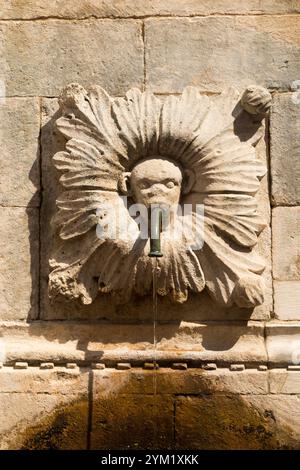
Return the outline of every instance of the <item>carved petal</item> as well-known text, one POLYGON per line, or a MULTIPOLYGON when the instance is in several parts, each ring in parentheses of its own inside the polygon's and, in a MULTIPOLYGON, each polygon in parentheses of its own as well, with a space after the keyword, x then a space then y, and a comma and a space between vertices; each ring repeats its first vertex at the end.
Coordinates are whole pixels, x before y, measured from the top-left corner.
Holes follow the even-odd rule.
POLYGON ((170 243, 166 246, 164 246, 165 256, 159 260, 160 272, 157 283, 158 293, 161 295, 168 295, 174 300, 181 303, 187 300, 188 294, 189 291, 199 293, 204 289, 205 285, 204 275, 200 264, 196 256, 192 250, 188 249, 182 244, 172 244, 170 243))
POLYGON ((224 236, 228 236, 235 240, 239 245, 247 247, 254 246, 257 242, 257 236, 266 225, 257 214, 257 204, 255 199, 251 195, 228 194, 211 194, 203 198, 205 217, 205 223, 214 226, 216 230, 222 232, 224 236))
POLYGON ((118 136, 118 132, 111 114, 112 101, 108 94, 101 87, 95 86, 88 91, 76 84, 69 84, 62 92, 60 98, 60 103, 63 117, 57 120, 57 128, 69 139, 74 137, 86 141, 90 140, 97 146, 102 146, 103 153, 111 154, 111 158, 117 159, 121 156, 127 159, 125 150, 118 136))
MULTIPOLYGON (((103 220, 103 210, 108 207, 114 208, 118 201, 118 195, 112 192, 94 191, 80 190, 82 191, 64 191, 57 201, 57 205, 59 209, 53 221, 60 229, 60 235, 62 239, 67 239, 79 236, 93 228, 96 232, 96 225, 103 221, 103 226, 111 221, 109 220, 103 220)), ((111 214, 107 214, 104 210, 106 219, 111 214)))
POLYGON ((196 88, 192 87, 187 87, 180 97, 171 96, 167 98, 163 106, 162 110, 160 134, 159 149, 160 154, 169 156, 175 159, 180 159, 183 153, 191 144, 198 132, 201 124, 208 112, 211 104, 209 98, 205 96, 201 96, 196 88))
POLYGON ((157 146, 159 135, 159 124, 161 104, 159 100, 151 93, 147 92, 142 93, 137 89, 132 89, 127 93, 125 98, 119 98, 114 100, 113 107, 113 113, 120 131, 120 136, 126 145, 131 163, 135 160, 151 155, 157 154, 157 146))
POLYGON ((240 279, 252 277, 263 272, 265 266, 262 260, 251 252, 243 252, 236 250, 232 247, 221 237, 216 234, 214 230, 206 226, 204 235, 205 241, 203 249, 197 252, 198 257, 205 273, 206 284, 210 293, 218 303, 225 306, 230 304, 231 296, 236 284, 240 279))

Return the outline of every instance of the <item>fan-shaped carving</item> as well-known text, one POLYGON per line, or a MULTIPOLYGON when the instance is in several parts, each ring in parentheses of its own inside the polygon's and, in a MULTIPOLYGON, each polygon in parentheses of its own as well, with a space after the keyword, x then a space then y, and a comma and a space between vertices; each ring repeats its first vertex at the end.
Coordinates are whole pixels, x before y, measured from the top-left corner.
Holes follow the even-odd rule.
MULTIPOLYGON (((255 195, 266 169, 256 158, 253 143, 259 127, 256 119, 249 134, 249 141, 236 135, 236 121, 245 112, 239 103, 239 94, 234 90, 227 90, 217 97, 202 96, 195 87, 187 87, 181 96, 168 96, 163 103, 151 93, 132 89, 122 98, 112 99, 101 87, 94 87, 87 91, 75 83, 64 88, 60 98, 61 116, 57 121, 57 127, 67 140, 65 150, 54 155, 54 164, 61 174, 60 179, 63 189, 57 201, 57 213, 54 220, 61 242, 51 261, 52 270, 49 283, 51 296, 63 295, 70 299, 78 298, 84 303, 91 303, 99 292, 111 293, 119 302, 128 301, 132 294, 145 295, 152 290, 153 260, 148 257, 149 240, 142 239, 137 221, 129 213, 130 202, 136 202, 134 194, 143 194, 141 188, 133 188, 136 192, 128 190, 127 183, 129 178, 147 178, 153 187, 156 174, 161 193, 165 197, 162 175, 169 175, 168 164, 180 175, 173 185, 179 184, 180 204, 204 205, 204 214, 194 214, 191 224, 197 219, 204 228, 204 245, 193 250, 185 238, 175 240, 169 237, 168 228, 161 233, 163 257, 157 260, 159 268, 157 290, 159 295, 169 295, 174 301, 186 301, 189 292, 200 293, 206 287, 215 300, 222 305, 236 304, 246 308, 263 302, 263 288, 260 275, 264 269, 264 262, 251 252, 265 223, 258 216, 255 195), (113 224, 115 228, 114 238, 107 231, 113 224), (124 195, 128 196, 129 207, 124 204, 124 195)), ((174 224, 180 224, 185 216, 177 215, 174 224)), ((252 122, 248 115, 248 128, 252 122)))

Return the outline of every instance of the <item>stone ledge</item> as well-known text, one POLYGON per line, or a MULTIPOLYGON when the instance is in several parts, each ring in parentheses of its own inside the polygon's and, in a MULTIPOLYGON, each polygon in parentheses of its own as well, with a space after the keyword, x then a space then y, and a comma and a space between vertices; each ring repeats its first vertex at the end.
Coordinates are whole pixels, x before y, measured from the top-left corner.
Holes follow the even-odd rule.
POLYGON ((247 323, 234 322, 227 324, 216 322, 201 324, 182 322, 177 324, 159 325, 157 329, 157 348, 153 349, 153 325, 149 324, 131 325, 70 322, 44 322, 38 321, 30 323, 14 322, 0 322, 0 332, 2 344, 1 350, 5 351, 6 357, 1 359, 3 363, 10 365, 16 362, 27 362, 29 366, 44 363, 62 364, 75 363, 80 366, 85 365, 104 364, 109 367, 121 362, 129 363, 134 367, 155 361, 162 367, 176 363, 186 363, 190 368, 214 363, 217 367, 234 364, 243 364, 247 367, 264 365, 277 366, 296 365, 300 363, 300 321, 280 322, 275 320, 267 323, 251 321, 247 323))
POLYGON ((201 324, 183 322, 176 324, 158 325, 156 330, 157 338, 157 348, 153 348, 153 324, 144 325, 94 324, 63 322, 41 322, 37 321, 29 324, 18 322, 2 322, 0 326, 3 348, 6 355, 4 362, 10 364, 20 361, 25 361, 31 364, 41 362, 49 362, 58 363, 75 362, 81 365, 93 362, 103 362, 107 365, 113 365, 122 362, 142 365, 146 362, 157 361, 161 364, 177 362, 185 362, 189 364, 195 364, 205 362, 215 362, 219 364, 243 363, 252 364, 263 363, 267 361, 264 338, 264 324, 259 322, 237 323, 226 324, 216 322, 201 324))

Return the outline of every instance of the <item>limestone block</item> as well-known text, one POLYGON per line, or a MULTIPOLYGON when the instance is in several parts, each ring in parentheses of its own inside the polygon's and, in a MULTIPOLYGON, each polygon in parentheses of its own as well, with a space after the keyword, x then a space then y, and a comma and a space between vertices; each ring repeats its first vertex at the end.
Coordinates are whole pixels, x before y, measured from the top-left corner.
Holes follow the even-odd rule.
POLYGON ((80 390, 84 391, 87 386, 87 371, 84 369, 67 369, 66 367, 58 366, 52 369, 42 369, 30 366, 28 369, 22 370, 17 370, 12 367, 6 367, 1 371, 0 378, 0 393, 17 393, 44 394, 48 393, 51 394, 67 395, 71 394, 76 395, 80 390))
MULTIPOLYGON (((91 437, 91 447, 93 450, 98 449, 147 449, 151 448, 158 449, 163 449, 172 448, 173 434, 173 399, 169 396, 160 396, 145 394, 136 394, 127 389, 127 384, 117 383, 117 381, 112 382, 108 379, 103 379, 107 389, 103 391, 103 386, 98 387, 98 382, 99 378, 98 371, 93 371, 94 376, 98 377, 94 382, 93 387, 93 415, 91 437)), ((152 374, 152 384, 154 379, 152 374)))
POLYGON ((39 144, 38 140, 40 128, 40 112, 38 99, 30 98, 0 98, 0 123, 1 121, 0 134, 1 149, 0 158, 0 205, 5 206, 39 206, 39 196, 38 192, 39 186, 39 144))
POLYGON ((163 368, 156 370, 145 370, 138 368, 134 368, 127 372, 108 369, 101 371, 97 371, 94 375, 94 381, 99 391, 109 389, 111 394, 118 393, 119 388, 126 388, 127 394, 135 394, 152 395, 156 393, 159 395, 170 395, 190 394, 192 395, 210 393, 253 394, 268 394, 268 372, 263 373, 254 369, 233 373, 227 368, 219 368, 215 370, 204 370, 200 368, 189 368, 182 370, 174 370, 167 368, 163 368))
MULTIPOLYGON (((272 202, 274 206, 283 205, 300 205, 300 187, 299 183, 300 171, 300 149, 299 142, 300 120, 300 90, 296 89, 293 93, 281 94, 274 97, 274 102, 271 115, 270 124, 271 146, 271 160, 272 202)), ((299 80, 295 82, 299 84, 299 80)))
POLYGON ((0 207, 0 258, 1 262, 0 279, 0 318, 3 320, 12 320, 33 318, 37 317, 38 293, 39 265, 39 217, 37 208, 0 207))
POLYGON ((273 270, 274 279, 283 281, 292 280, 300 280, 300 207, 278 207, 273 209, 272 214, 272 234, 273 270))
POLYGON ((1 416, 0 433, 0 449, 16 449, 44 450, 57 449, 85 449, 87 440, 87 415, 88 411, 87 396, 88 373, 82 372, 79 376, 69 372, 45 370, 41 371, 37 368, 19 371, 6 369, 1 370, 0 379, 1 384, 0 403, 1 416))
POLYGON ((276 318, 283 320, 300 320, 300 281, 278 281, 274 280, 274 310, 276 318))
POLYGON ((276 394, 300 394, 300 372, 296 371, 288 371, 285 369, 272 369, 269 374, 270 392, 276 394))
POLYGON ((295 321, 293 322, 285 322, 273 321, 266 324, 266 348, 270 364, 293 364, 295 365, 300 364, 300 323, 295 321))
POLYGON ((80 81, 87 84, 96 81, 104 86, 114 95, 118 95, 124 92, 131 86, 141 87, 143 80, 143 46, 140 22, 121 20, 116 22, 97 20, 77 23, 71 22, 4 22, 0 24, 0 43, 2 43, 2 57, 0 61, 1 79, 5 82, 7 96, 13 95, 56 96, 62 87, 68 83, 76 81, 80 76, 80 81))
POLYGON ((150 19, 145 21, 146 55, 146 82, 148 87, 155 92, 164 93, 181 92, 185 85, 197 85, 203 90, 219 92, 227 84, 244 87, 252 82, 272 88, 287 89, 291 82, 299 78, 299 33, 300 17, 291 17, 237 16, 233 17, 158 19, 150 19))
POLYGON ((299 449, 300 426, 299 398, 295 396, 274 396, 246 395, 242 396, 224 395, 209 395, 194 397, 179 397, 176 401, 175 433, 176 437, 175 447, 185 449, 227 449, 234 450, 241 449, 245 450, 256 449, 299 449), (294 412, 292 417, 290 412, 292 408, 294 412))
POLYGON ((66 18, 70 19, 96 17, 123 17, 151 15, 191 15, 197 14, 202 15, 218 13, 236 13, 240 14, 249 13, 261 14, 266 13, 295 13, 300 11, 300 5, 298 0, 265 0, 263 3, 259 0, 233 0, 229 2, 226 0, 218 0, 214 1, 208 0, 126 0, 74 0, 70 2, 59 0, 52 2, 45 0, 30 0, 25 2, 9 2, 6 0, 0 0, 0 18, 9 19, 19 19, 44 18, 53 16, 61 18, 66 18))

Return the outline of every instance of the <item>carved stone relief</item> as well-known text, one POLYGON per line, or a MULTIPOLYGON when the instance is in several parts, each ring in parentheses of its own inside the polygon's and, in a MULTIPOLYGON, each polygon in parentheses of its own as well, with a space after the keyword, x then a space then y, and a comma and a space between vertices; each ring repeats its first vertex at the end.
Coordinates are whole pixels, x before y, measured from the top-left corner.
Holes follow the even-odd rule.
POLYGON ((126 302, 134 295, 149 295, 152 291, 154 270, 157 276, 156 285, 157 293, 183 303, 190 292, 201 294, 205 288, 215 301, 223 306, 255 307, 263 302, 264 290, 261 274, 264 269, 264 261, 252 252, 259 234, 265 225, 258 215, 255 195, 267 168, 256 159, 254 147, 262 135, 263 127, 262 121, 270 108, 271 96, 263 87, 249 87, 241 97, 235 89, 229 89, 214 97, 202 96, 195 87, 187 87, 181 96, 169 96, 162 102, 151 93, 132 89, 122 98, 112 99, 102 88, 95 86, 87 91, 78 84, 70 84, 62 92, 60 98, 61 117, 57 121, 57 128, 66 139, 65 151, 57 153, 54 157, 55 166, 61 174, 60 181, 63 189, 57 201, 57 213, 53 221, 60 241, 50 261, 52 270, 49 281, 50 297, 63 296, 71 300, 78 299, 84 304, 90 304, 99 293, 110 293, 116 302, 126 302), (148 210, 152 204, 161 207, 191 207, 191 213, 173 212, 167 223, 163 224, 160 235, 162 256, 154 260, 149 256, 151 236, 141 237, 141 214, 130 212, 133 204, 143 205, 148 210), (171 235, 184 225, 194 229, 177 238, 171 235), (202 213, 197 211, 196 207, 203 207, 202 213), (195 239, 202 239, 198 247, 195 239))

